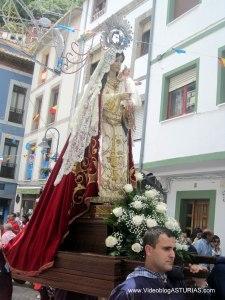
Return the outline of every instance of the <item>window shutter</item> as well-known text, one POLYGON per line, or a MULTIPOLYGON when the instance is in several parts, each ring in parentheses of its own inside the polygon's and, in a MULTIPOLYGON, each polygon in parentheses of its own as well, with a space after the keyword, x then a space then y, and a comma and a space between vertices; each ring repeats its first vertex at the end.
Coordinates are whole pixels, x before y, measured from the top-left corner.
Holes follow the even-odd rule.
POLYGON ((133 133, 133 140, 137 140, 142 138, 142 128, 143 124, 144 110, 144 105, 140 106, 142 107, 137 107, 135 111, 135 126, 136 128, 134 132, 133 133))
POLYGON ((196 68, 193 68, 183 73, 170 78, 169 85, 169 92, 173 91, 186 85, 192 82, 196 81, 196 68))

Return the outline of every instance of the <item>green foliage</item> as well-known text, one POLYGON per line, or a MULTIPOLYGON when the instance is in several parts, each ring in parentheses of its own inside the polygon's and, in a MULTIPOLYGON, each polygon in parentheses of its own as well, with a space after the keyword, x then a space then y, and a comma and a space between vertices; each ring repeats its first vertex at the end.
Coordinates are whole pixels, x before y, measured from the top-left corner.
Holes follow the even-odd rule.
POLYGON ((84 2, 81 0, 35 0, 26 0, 30 2, 29 5, 29 9, 30 7, 33 11, 35 15, 42 15, 47 13, 51 14, 51 13, 55 14, 59 14, 63 15, 64 14, 72 8, 78 6, 82 6, 80 5, 84 2))
MULTIPOLYGON (((45 16, 52 20, 54 22, 62 16, 73 7, 81 6, 84 1, 85 0, 22 0, 33 13, 35 18, 40 18, 41 16, 45 16)), ((25 11, 15 0, 14 2, 21 17, 25 19, 29 19, 25 11)), ((5 3, 5 0, 0 0, 0 12, 5 3)), ((0 27, 1 25, 2 27, 3 23, 1 16, 0 17, 0 27)))

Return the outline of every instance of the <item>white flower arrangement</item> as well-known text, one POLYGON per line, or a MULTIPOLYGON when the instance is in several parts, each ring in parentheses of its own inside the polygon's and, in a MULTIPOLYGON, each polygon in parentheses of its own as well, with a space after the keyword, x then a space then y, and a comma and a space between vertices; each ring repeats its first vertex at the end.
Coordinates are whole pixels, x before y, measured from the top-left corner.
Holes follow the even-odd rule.
POLYGON ((140 200, 135 200, 132 204, 131 202, 131 206, 136 209, 139 210, 141 210, 143 207, 142 201, 140 200))
POLYGON ((144 179, 144 175, 142 173, 138 172, 136 172, 135 175, 137 181, 142 181, 144 179))
POLYGON ((153 199, 158 196, 159 196, 159 192, 154 189, 150 190, 146 190, 145 192, 145 196, 148 198, 153 199))
POLYGON ((175 246, 177 250, 182 250, 187 251, 188 249, 188 245, 179 243, 180 242, 176 242, 176 245, 175 246))
POLYGON ((147 185, 147 189, 142 186, 140 181, 135 189, 131 184, 124 185, 124 198, 113 208, 112 213, 108 216, 107 221, 108 226, 112 228, 112 234, 108 236, 105 242, 106 246, 109 250, 109 254, 116 256, 118 255, 123 256, 127 256, 133 259, 142 259, 144 255, 143 250, 143 241, 142 239, 147 229, 156 226, 161 226, 166 227, 172 231, 177 239, 181 235, 181 230, 177 221, 173 218, 166 216, 167 206, 163 201, 163 194, 147 185))
POLYGON ((106 248, 107 247, 111 248, 114 247, 117 243, 118 242, 117 239, 113 236, 108 236, 105 241, 106 248))
POLYGON ((132 251, 134 251, 136 253, 140 253, 142 251, 143 247, 138 243, 134 243, 131 247, 132 251))
POLYGON ((165 226, 169 229, 173 231, 181 231, 180 227, 177 221, 173 218, 172 217, 168 217, 167 221, 165 222, 165 226))
POLYGON ((135 226, 140 226, 144 220, 144 216, 142 215, 136 215, 132 217, 132 221, 135 226))
POLYGON ((163 202, 159 202, 156 207, 156 211, 160 213, 165 213, 167 210, 167 205, 163 202))
POLYGON ((156 220, 152 218, 147 218, 146 220, 147 228, 150 228, 158 225, 156 220))
POLYGON ((116 217, 121 217, 123 213, 123 208, 121 207, 117 207, 113 209, 112 212, 116 217))
POLYGON ((133 186, 130 184, 126 184, 124 187, 125 192, 127 193, 131 193, 133 190, 133 186))

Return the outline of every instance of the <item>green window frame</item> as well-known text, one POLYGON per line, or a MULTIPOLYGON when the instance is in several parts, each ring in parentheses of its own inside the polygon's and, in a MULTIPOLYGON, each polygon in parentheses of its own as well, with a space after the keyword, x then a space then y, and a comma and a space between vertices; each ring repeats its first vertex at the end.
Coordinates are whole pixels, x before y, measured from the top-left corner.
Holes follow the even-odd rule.
MULTIPOLYGON (((223 67, 218 61, 218 71, 217 88, 217 105, 224 103, 225 103, 225 67, 223 67)), ((225 59, 225 46, 218 48, 218 57, 224 57, 225 59)))
POLYGON ((167 115, 168 102, 169 98, 169 83, 171 78, 178 75, 183 73, 193 68, 196 68, 196 93, 195 91, 196 99, 196 103, 194 111, 195 112, 197 111, 198 93, 199 72, 199 58, 195 60, 190 62, 186 64, 164 74, 162 80, 162 87, 161 102, 160 117, 160 121, 163 121, 169 119, 167 115))
POLYGON ((214 230, 215 213, 216 195, 216 190, 191 190, 189 191, 178 191, 176 196, 176 200, 175 215, 176 220, 178 220, 182 217, 181 213, 181 209, 182 201, 196 199, 201 199, 205 198, 209 199, 209 228, 210 230, 214 230))
MULTIPOLYGON (((181 14, 179 16, 175 17, 174 15, 176 0, 168 0, 167 17, 167 24, 171 22, 177 18, 181 16, 188 11, 194 7, 198 5, 202 2, 202 0, 198 0, 196 4, 191 7, 181 14)), ((188 0, 183 0, 186 1, 190 1, 188 0)))

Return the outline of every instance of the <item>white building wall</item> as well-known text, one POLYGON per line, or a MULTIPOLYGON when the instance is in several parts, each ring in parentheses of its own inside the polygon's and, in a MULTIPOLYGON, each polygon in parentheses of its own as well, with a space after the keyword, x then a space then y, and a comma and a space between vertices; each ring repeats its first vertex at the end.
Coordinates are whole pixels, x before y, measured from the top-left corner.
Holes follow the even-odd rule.
MULTIPOLYGON (((146 127, 150 129, 146 131, 146 137, 144 162, 150 162, 179 157, 224 151, 225 147, 225 127, 221 125, 224 124, 225 112, 225 105, 216 105, 217 89, 218 55, 218 48, 225 45, 224 39, 225 31, 225 27, 188 46, 185 49, 187 54, 173 54, 152 65, 150 80, 150 91, 148 111, 148 118, 146 127), (160 121, 160 113, 162 90, 162 79, 164 74, 188 63, 199 58, 199 76, 197 106, 197 112, 170 119, 164 121, 160 121)), ((154 36, 158 34, 156 31, 154 36)))
POLYGON ((167 24, 167 12, 169 0, 166 1, 156 1, 155 28, 154 40, 153 57, 154 59, 157 55, 161 54, 175 45, 185 41, 191 37, 223 21, 224 21, 225 1, 221 0, 206 0, 200 1, 200 3, 182 15, 175 19, 171 22, 167 24))

